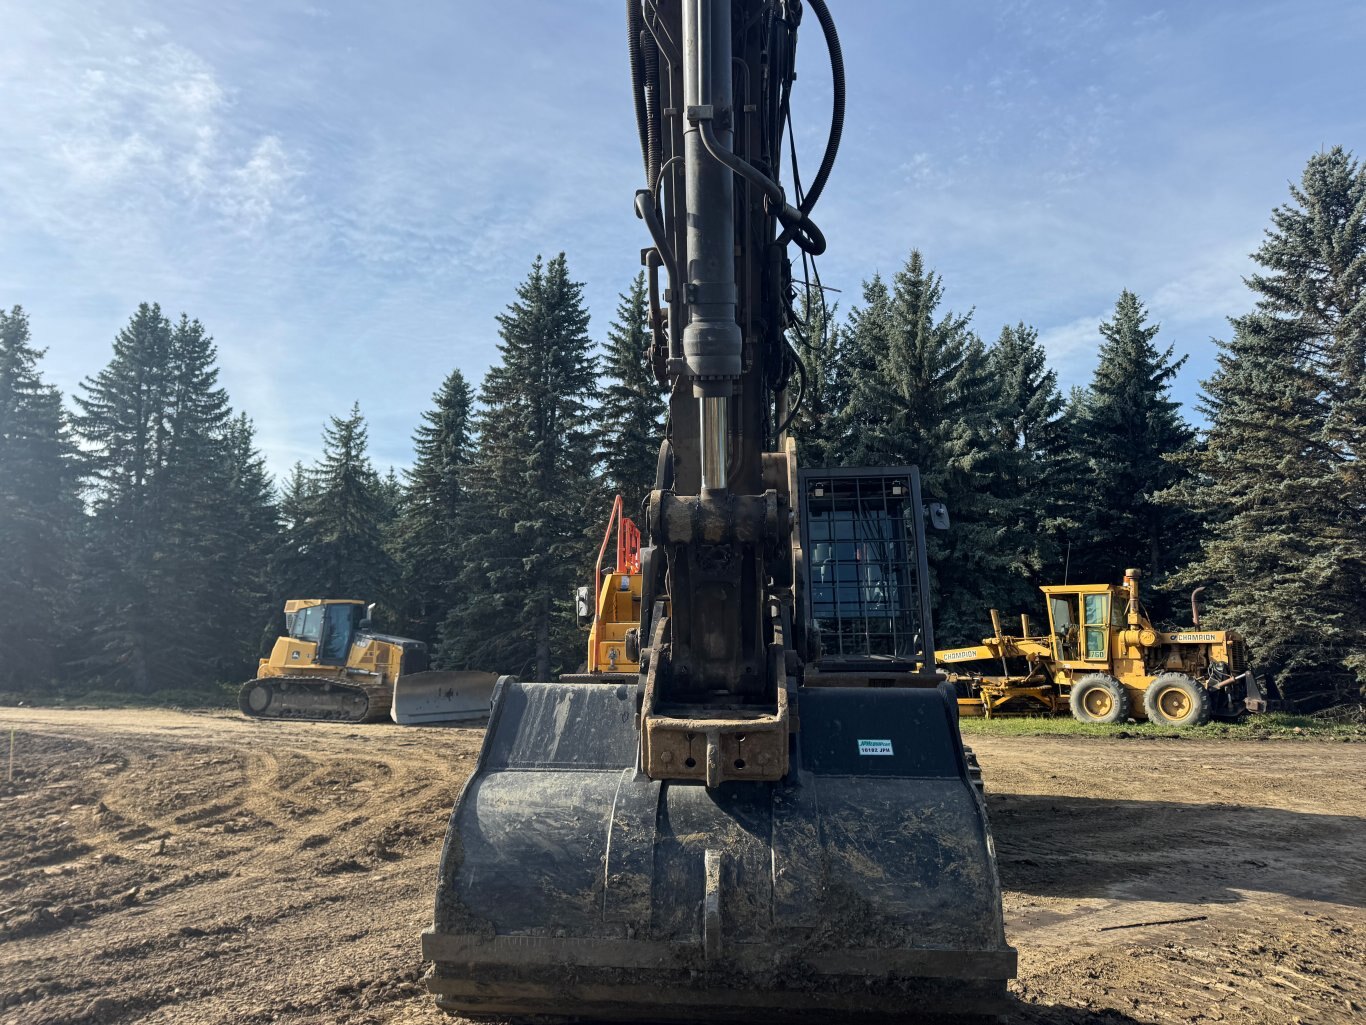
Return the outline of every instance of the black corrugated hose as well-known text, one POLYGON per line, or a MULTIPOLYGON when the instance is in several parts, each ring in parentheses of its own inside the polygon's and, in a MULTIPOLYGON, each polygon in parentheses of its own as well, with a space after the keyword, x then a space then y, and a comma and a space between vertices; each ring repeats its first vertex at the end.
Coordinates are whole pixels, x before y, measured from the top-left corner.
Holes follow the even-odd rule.
POLYGON ((644 89, 644 69, 642 65, 641 39, 644 28, 640 10, 640 0, 626 0, 628 37, 628 48, 634 107, 642 156, 647 172, 647 184, 653 187, 653 179, 649 177, 649 148, 644 89))

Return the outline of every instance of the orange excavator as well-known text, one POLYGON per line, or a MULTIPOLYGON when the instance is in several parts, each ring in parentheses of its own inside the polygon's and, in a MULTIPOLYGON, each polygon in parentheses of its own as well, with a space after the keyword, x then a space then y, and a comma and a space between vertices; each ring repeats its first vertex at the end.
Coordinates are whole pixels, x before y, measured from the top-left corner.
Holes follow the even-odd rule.
POLYGON ((594 571, 594 586, 580 586, 576 595, 576 611, 581 625, 590 625, 585 671, 578 674, 561 674, 561 682, 596 682, 633 681, 639 672, 640 642, 639 633, 642 587, 640 554, 641 534, 635 523, 623 514, 623 499, 619 494, 614 501, 594 571), (612 544, 614 529, 616 558, 611 568, 604 570, 604 560, 612 544))

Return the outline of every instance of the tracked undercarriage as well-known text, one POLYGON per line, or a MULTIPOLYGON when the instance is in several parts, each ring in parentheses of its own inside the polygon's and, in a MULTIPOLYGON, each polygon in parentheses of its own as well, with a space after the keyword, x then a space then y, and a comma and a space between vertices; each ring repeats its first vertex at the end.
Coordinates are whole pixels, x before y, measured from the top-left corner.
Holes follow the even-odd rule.
POLYGON ((336 679, 302 676, 280 676, 251 680, 244 684, 239 693, 239 707, 243 714, 253 718, 305 720, 362 723, 386 720, 389 716, 393 687, 385 683, 342 682, 336 679))

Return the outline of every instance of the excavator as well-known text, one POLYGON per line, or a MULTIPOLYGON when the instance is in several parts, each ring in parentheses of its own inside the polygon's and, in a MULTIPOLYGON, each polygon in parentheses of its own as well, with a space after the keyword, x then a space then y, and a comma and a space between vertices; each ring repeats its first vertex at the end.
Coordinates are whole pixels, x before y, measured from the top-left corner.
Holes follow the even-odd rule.
POLYGON ((390 719, 405 725, 469 720, 487 715, 497 674, 478 672, 428 670, 427 645, 419 640, 378 633, 373 629, 373 604, 367 606, 361 599, 289 599, 284 606, 286 630, 275 642, 269 656, 260 660, 256 677, 243 684, 239 692, 239 710, 250 718, 366 723, 390 719))
POLYGON ((790 1022, 904 1022, 1000 1013, 1017 958, 1006 937, 988 816, 958 731, 955 695, 935 666, 924 551, 925 507, 914 468, 798 469, 790 428, 801 399, 792 246, 809 262, 827 246, 812 214, 830 176, 842 128, 846 84, 838 36, 825 0, 630 0, 626 14, 631 80, 646 179, 633 204, 651 239, 642 256, 651 288, 651 365, 670 393, 668 422, 641 527, 637 672, 552 682, 499 680, 481 753, 453 811, 440 863, 433 923, 422 935, 427 985, 441 1008, 469 1019, 790 1022), (822 162, 803 191, 785 144, 799 23, 813 13, 829 53, 835 108, 822 162))

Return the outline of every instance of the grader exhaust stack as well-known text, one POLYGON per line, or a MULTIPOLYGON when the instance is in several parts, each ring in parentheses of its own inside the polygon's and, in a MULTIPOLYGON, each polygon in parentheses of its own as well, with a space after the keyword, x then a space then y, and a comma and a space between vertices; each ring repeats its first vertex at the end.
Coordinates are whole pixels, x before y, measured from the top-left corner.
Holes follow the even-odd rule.
MULTIPOLYGON (((808 670, 820 651, 798 521, 802 505, 787 389, 800 367, 786 334, 795 324, 789 242, 816 256, 826 244, 809 215, 829 176, 843 117, 843 63, 825 0, 809 0, 830 51, 836 109, 826 153, 805 194, 788 198, 778 179, 802 5, 796 0, 637 0, 627 6, 633 86, 647 181, 635 204, 651 235, 653 367, 670 389, 670 428, 645 514, 650 544, 640 551, 640 674, 633 682, 499 682, 480 760, 455 808, 442 857, 434 923, 422 939, 439 1005, 466 1016, 672 1021, 923 1021, 927 1015, 986 1014, 1000 1007, 1016 958, 1005 939, 991 836, 958 732, 954 696, 937 682, 928 612, 873 673, 808 670)), ((823 520, 834 604, 899 614, 899 603, 926 600, 922 514, 901 486, 899 513, 831 505, 823 520), (842 578, 842 566, 865 566, 854 545, 918 552, 916 559, 881 560, 915 579, 842 578)))

